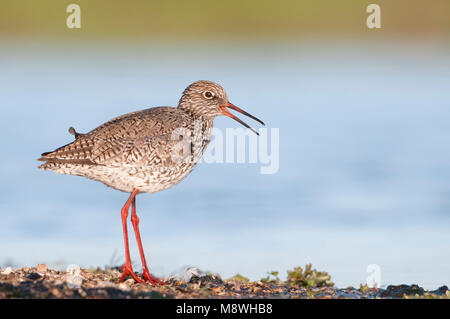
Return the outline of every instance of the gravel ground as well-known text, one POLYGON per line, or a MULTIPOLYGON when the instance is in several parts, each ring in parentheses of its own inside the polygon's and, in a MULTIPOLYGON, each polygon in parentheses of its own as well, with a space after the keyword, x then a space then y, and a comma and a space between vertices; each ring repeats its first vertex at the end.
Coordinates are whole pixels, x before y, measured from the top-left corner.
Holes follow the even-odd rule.
POLYGON ((340 299, 350 298, 354 299, 393 298, 450 298, 450 292, 445 285, 434 291, 428 292, 416 285, 410 285, 388 286, 387 289, 369 289, 362 287, 358 289, 351 287, 343 289, 333 287, 307 288, 278 281, 266 282, 259 281, 246 283, 235 280, 222 280, 219 276, 209 275, 193 276, 187 283, 176 279, 168 279, 166 285, 151 286, 150 284, 137 284, 131 278, 122 283, 118 283, 121 272, 117 269, 81 269, 68 272, 49 269, 44 264, 31 268, 25 267, 18 269, 0 269, 0 299, 9 298, 146 298, 309 298, 340 299))

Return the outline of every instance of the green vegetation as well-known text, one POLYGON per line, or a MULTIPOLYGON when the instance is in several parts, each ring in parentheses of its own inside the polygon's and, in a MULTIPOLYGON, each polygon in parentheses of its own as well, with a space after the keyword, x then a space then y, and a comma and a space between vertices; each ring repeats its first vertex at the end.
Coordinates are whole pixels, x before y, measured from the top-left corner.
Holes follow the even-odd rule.
POLYGON ((267 272, 267 277, 262 278, 261 281, 261 282, 266 283, 279 283, 280 281, 279 276, 278 278, 279 272, 277 271, 270 271, 272 272, 267 272))
POLYGON ((331 287, 335 285, 331 280, 330 276, 327 272, 317 271, 316 269, 312 269, 312 264, 307 264, 304 269, 301 267, 297 267, 293 270, 288 272, 287 283, 291 285, 296 285, 304 287, 312 288, 317 287, 331 287))
MULTIPOLYGON (((333 287, 334 285, 329 274, 326 272, 313 269, 311 264, 307 264, 304 269, 301 267, 296 267, 292 270, 287 271, 287 279, 284 283, 279 277, 279 272, 275 271, 267 272, 267 276, 260 279, 261 282, 267 284, 282 284, 282 283, 293 286, 297 286, 306 288, 327 287, 333 287)), ((240 274, 237 274, 227 280, 239 282, 245 284, 249 284, 250 280, 240 274)))
POLYGON ((368 292, 370 289, 367 284, 360 284, 360 289, 358 289, 362 292, 368 292))
POLYGON ((228 280, 233 281, 241 283, 246 284, 250 283, 250 280, 247 278, 239 274, 237 274, 232 277, 226 280, 228 280))

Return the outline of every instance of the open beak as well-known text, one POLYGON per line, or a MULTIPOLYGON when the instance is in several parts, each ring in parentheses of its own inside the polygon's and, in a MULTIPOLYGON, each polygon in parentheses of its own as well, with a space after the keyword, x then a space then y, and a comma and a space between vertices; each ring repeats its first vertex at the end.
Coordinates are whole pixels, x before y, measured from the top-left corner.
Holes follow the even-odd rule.
POLYGON ((227 103, 227 104, 219 106, 221 110, 223 115, 227 116, 235 120, 247 128, 251 130, 256 134, 259 136, 259 134, 256 130, 252 128, 247 124, 231 113, 229 112, 228 108, 235 110, 244 115, 251 118, 256 121, 257 121, 263 125, 266 125, 262 121, 250 114, 241 109, 234 105, 228 102, 227 103))

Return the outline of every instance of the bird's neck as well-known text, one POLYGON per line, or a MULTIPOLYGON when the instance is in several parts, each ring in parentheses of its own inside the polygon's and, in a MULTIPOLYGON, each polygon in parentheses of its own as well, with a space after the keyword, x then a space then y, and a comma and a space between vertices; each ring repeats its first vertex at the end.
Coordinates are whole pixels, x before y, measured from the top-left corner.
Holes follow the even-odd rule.
POLYGON ((190 126, 191 136, 190 134, 191 144, 191 150, 192 162, 197 163, 200 159, 211 140, 212 135, 213 123, 213 118, 205 116, 191 115, 190 118, 192 121, 190 126))
POLYGON ((178 109, 180 109, 185 112, 192 121, 194 126, 196 127, 200 127, 202 132, 204 132, 209 129, 212 129, 213 125, 214 117, 201 113, 195 112, 193 108, 188 107, 183 103, 180 102, 179 106, 178 104, 178 109))
POLYGON ((191 126, 194 132, 194 134, 200 134, 204 137, 203 138, 208 140, 208 142, 211 138, 214 121, 214 119, 208 116, 195 115, 191 116, 190 116, 192 120, 192 126, 191 126))

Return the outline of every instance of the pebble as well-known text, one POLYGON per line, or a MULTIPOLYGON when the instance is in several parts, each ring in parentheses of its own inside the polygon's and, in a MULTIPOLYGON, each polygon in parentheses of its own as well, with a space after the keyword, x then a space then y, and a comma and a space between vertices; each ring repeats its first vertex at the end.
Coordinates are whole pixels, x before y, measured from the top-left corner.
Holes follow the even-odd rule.
POLYGON ((61 298, 62 296, 61 292, 56 288, 53 288, 51 291, 52 294, 57 298, 61 298))
POLYGON ((79 293, 81 297, 86 297, 87 295, 87 294, 83 289, 79 288, 78 290, 78 294, 79 293))
POLYGON ((110 281, 97 281, 97 285, 95 285, 99 288, 114 288, 115 286, 116 285, 112 282, 110 281))
POLYGON ((32 273, 28 275, 27 278, 31 280, 37 280, 42 278, 42 276, 40 274, 36 273, 32 273))
POLYGON ((124 283, 128 285, 133 285, 135 283, 134 279, 130 279, 132 278, 128 279, 124 282, 124 283))
POLYGON ((10 267, 8 267, 1 273, 4 275, 8 275, 12 273, 13 271, 14 270, 10 267))
POLYGON ((118 288, 123 291, 128 291, 130 290, 129 286, 126 286, 128 285, 124 283, 120 283, 119 285, 118 283, 118 288))
POLYGON ((47 265, 45 264, 38 264, 37 269, 38 272, 46 272, 47 270, 47 265))

